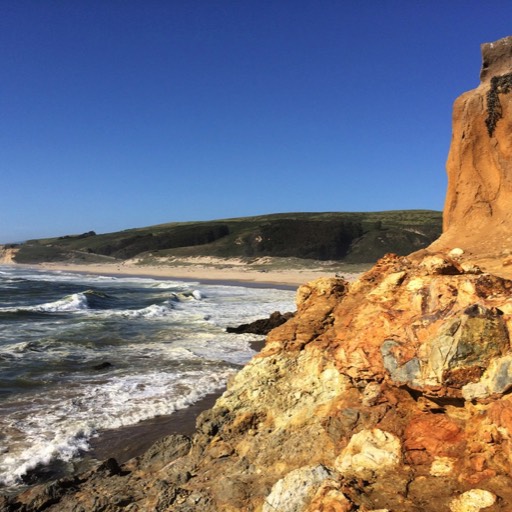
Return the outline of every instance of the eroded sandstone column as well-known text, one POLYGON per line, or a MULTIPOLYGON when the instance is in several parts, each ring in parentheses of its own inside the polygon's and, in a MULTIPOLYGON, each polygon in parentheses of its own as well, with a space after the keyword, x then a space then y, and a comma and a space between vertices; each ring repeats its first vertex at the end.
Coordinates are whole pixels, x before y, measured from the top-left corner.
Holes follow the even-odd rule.
POLYGON ((454 103, 452 138, 447 164, 448 186, 445 204, 443 237, 432 245, 433 249, 448 249, 452 247, 460 247, 474 255, 507 255, 507 250, 512 249, 512 37, 507 37, 496 42, 482 44, 483 63, 480 76, 481 82, 477 88, 461 95, 454 103))

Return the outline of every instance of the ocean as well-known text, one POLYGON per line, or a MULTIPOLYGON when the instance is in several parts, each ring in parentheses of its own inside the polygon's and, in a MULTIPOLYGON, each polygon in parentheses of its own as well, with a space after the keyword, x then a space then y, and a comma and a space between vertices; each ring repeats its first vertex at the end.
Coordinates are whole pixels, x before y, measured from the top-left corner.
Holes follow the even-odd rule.
POLYGON ((224 387, 228 379, 255 354, 250 343, 261 340, 262 336, 227 334, 224 328, 266 317, 275 310, 294 311, 294 290, 211 284, 153 278, 98 276, 72 273, 43 271, 22 267, 0 266, 0 485, 6 489, 33 481, 34 475, 46 467, 73 467, 90 448, 91 441, 101 432, 136 424, 142 421, 167 415, 190 406, 205 396, 224 387))

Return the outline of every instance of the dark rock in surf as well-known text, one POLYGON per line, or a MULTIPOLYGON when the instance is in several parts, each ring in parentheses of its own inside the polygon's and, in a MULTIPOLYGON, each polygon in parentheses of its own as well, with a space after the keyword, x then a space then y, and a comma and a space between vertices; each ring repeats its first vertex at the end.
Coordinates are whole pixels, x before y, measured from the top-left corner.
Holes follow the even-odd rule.
POLYGON ((266 335, 273 329, 283 324, 295 315, 293 313, 289 312, 281 314, 278 310, 270 315, 270 317, 266 319, 260 319, 247 324, 242 324, 236 327, 227 327, 226 330, 229 333, 241 334, 248 333, 253 334, 266 335))
POLYGON ((109 362, 105 362, 92 366, 92 370, 104 370, 109 369, 113 367, 113 364, 109 362))

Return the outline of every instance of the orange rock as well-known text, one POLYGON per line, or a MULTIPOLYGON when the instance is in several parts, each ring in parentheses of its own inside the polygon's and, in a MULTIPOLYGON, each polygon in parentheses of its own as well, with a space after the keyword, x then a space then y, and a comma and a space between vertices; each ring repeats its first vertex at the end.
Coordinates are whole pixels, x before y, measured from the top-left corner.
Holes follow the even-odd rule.
POLYGON ((461 452, 464 447, 464 434, 459 425, 446 416, 430 414, 423 414, 415 417, 410 421, 406 428, 405 433, 404 448, 409 451, 416 450, 424 450, 430 457, 439 456, 453 456, 461 452))
POLYGON ((454 103, 452 122, 452 139, 447 163, 448 185, 443 218, 443 235, 432 245, 431 249, 446 251, 456 247, 464 250, 463 260, 473 255, 473 259, 501 256, 500 266, 506 249, 512 248, 512 213, 510 209, 512 194, 511 164, 512 160, 512 88, 508 84, 512 84, 512 58, 512 37, 507 37, 498 41, 481 45, 483 60, 480 85, 475 89, 461 95, 454 103))
POLYGON ((512 434, 512 402, 509 400, 500 400, 491 404, 488 410, 488 416, 491 421, 498 426, 504 428, 508 432, 512 434))

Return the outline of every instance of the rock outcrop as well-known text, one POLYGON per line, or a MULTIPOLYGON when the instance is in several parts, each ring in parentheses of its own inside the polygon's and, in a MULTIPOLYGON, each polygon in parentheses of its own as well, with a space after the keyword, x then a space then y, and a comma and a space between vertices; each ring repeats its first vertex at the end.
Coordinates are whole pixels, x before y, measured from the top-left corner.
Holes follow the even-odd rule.
POLYGON ((512 500, 512 353, 509 334, 512 328, 512 282, 440 255, 428 255, 419 262, 390 254, 352 285, 339 278, 323 278, 300 287, 297 293, 297 315, 270 333, 264 350, 236 375, 214 408, 200 415, 192 441, 182 436, 168 437, 144 456, 120 467, 110 460, 87 475, 28 490, 13 501, 4 503, 4 510, 34 511, 43 506, 52 511, 230 511, 292 512, 378 510, 421 512, 472 510, 508 510, 512 500))
POLYGON ((512 507, 512 281, 481 269, 474 261, 492 262, 507 249, 509 215, 505 206, 512 198, 512 183, 506 171, 512 164, 512 143, 507 139, 512 122, 506 79, 494 78, 512 73, 511 38, 484 47, 483 81, 477 90, 462 96, 454 106, 454 136, 448 164, 449 182, 444 235, 429 250, 406 257, 387 255, 353 284, 339 278, 322 278, 297 289, 297 314, 269 333, 264 349, 234 377, 213 408, 200 415, 193 439, 176 435, 163 439, 144 455, 121 466, 111 459, 87 474, 30 489, 16 497, 4 497, 0 509, 7 511, 111 512, 115 511, 236 512, 449 512, 510 511, 512 507), (490 109, 487 102, 494 87, 499 103, 490 109))
POLYGON ((273 329, 281 325, 293 317, 294 313, 288 312, 282 314, 278 311, 274 311, 268 318, 263 319, 259 319, 247 324, 243 324, 233 327, 228 326, 225 331, 229 333, 240 334, 249 333, 262 335, 266 335, 273 329))

